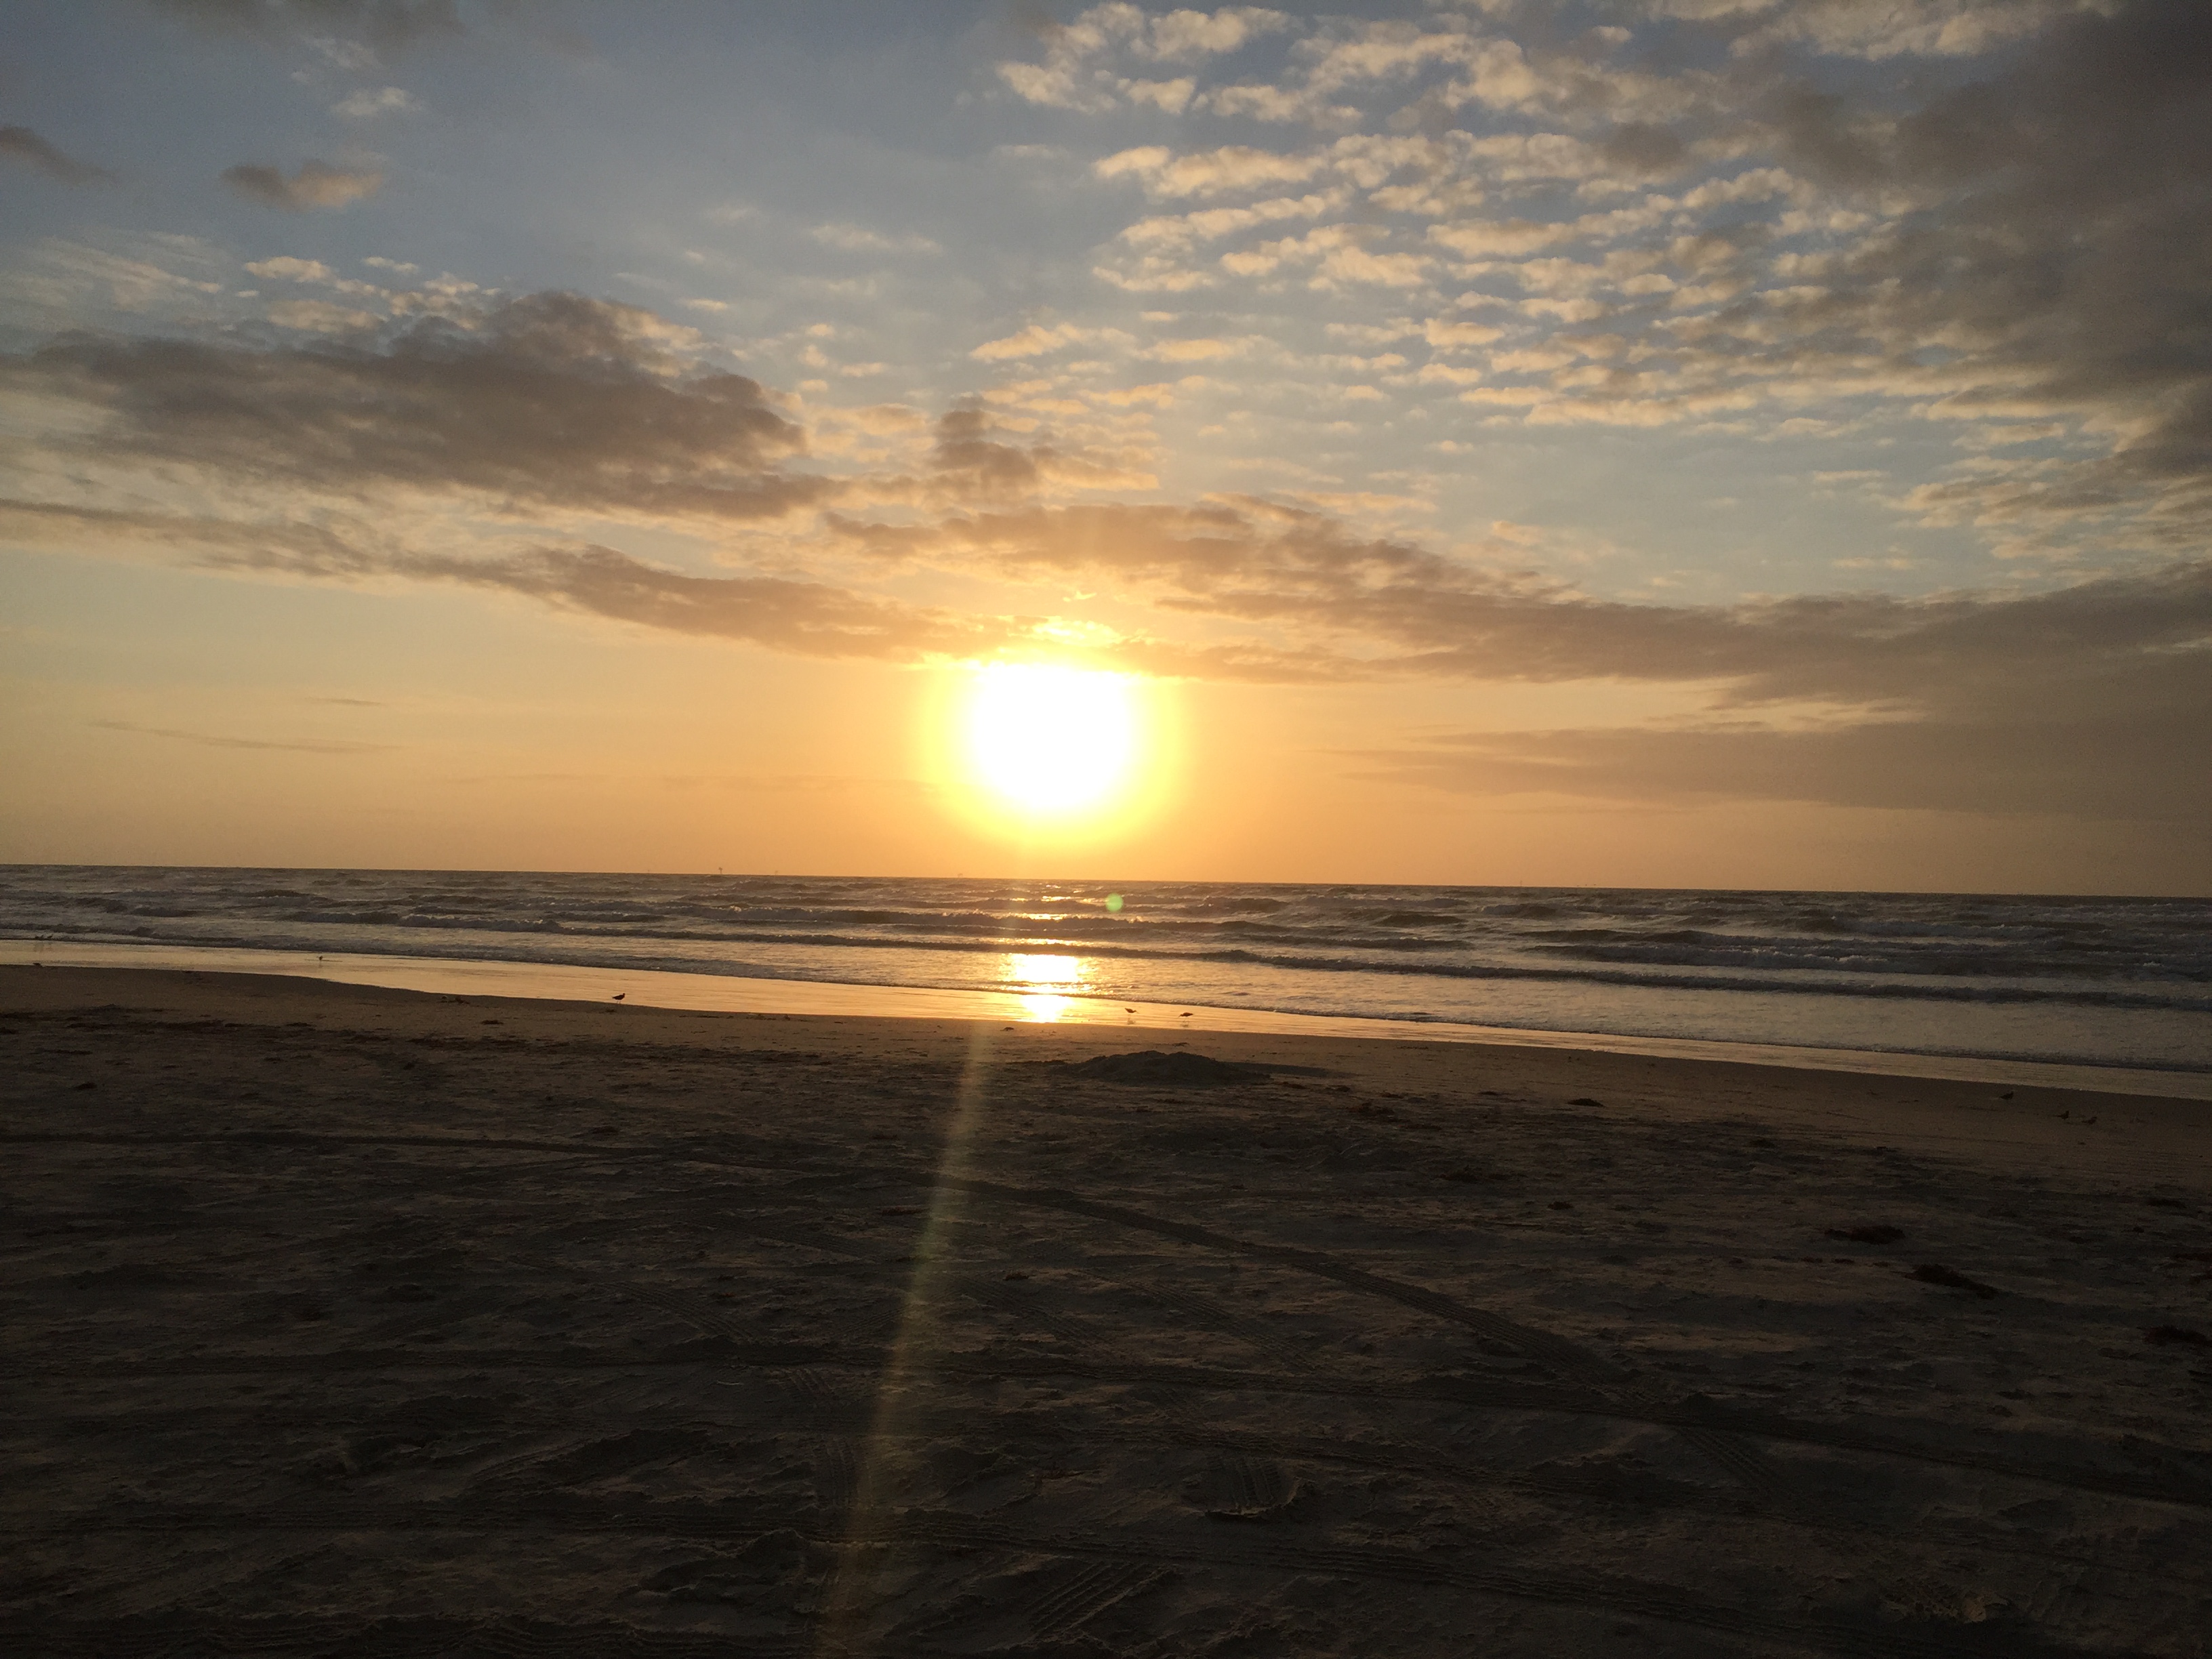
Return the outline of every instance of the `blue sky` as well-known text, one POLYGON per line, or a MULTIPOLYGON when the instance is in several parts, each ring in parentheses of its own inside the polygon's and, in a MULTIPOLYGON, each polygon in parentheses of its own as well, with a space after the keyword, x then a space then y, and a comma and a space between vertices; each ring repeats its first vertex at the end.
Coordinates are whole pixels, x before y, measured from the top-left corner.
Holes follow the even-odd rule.
POLYGON ((1124 842, 1023 851, 1177 875, 2201 889, 2211 860, 2191 749, 2208 706, 2207 25, 2200 8, 2109 0, 1673 0, 1335 8, 445 4, 414 0, 106 1, 15 9, 0 93, 0 526, 21 763, 52 791, 4 823, 18 857, 109 856, 438 861, 802 865, 810 847, 858 868, 988 865, 957 813, 908 838, 831 828, 940 788, 904 738, 933 677, 1009 655, 1062 657, 1180 686, 1185 810, 1124 842), (776 718, 665 744, 652 776, 715 779, 753 804, 654 841, 547 836, 641 786, 619 757, 474 722, 465 648, 406 649, 372 620, 397 605, 424 637, 513 633, 507 685, 580 676, 602 703, 637 655, 696 664, 629 711, 665 733, 724 676, 776 718), (494 775, 524 747, 574 795, 526 811, 423 798, 389 857, 295 802, 390 798, 389 775, 494 775), (1206 781, 1234 773, 1292 830, 1241 829, 1206 781), (270 639, 296 626, 351 678, 335 692, 270 639), (198 803, 166 829, 133 776, 198 803))

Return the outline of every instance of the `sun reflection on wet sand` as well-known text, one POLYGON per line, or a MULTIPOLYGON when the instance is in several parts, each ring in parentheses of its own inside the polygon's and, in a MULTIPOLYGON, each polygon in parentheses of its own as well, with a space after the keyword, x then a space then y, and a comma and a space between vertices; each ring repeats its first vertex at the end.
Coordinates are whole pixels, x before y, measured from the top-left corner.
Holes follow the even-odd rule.
POLYGON ((1014 953, 1006 957, 1006 979, 1016 989, 1025 1018, 1028 1023, 1054 1023, 1065 1017, 1073 997, 1083 994, 1085 986, 1082 959, 1067 955, 1014 953))

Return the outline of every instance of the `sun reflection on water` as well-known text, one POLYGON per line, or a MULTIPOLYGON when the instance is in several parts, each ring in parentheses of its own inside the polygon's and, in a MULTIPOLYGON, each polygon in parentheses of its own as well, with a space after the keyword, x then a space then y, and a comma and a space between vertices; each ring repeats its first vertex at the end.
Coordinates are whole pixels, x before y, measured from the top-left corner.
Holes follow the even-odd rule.
POLYGON ((1070 955, 1013 953, 1006 957, 1006 978, 1016 989, 1027 1022, 1052 1023, 1063 1018, 1074 995, 1081 993, 1085 982, 1081 958, 1070 955))

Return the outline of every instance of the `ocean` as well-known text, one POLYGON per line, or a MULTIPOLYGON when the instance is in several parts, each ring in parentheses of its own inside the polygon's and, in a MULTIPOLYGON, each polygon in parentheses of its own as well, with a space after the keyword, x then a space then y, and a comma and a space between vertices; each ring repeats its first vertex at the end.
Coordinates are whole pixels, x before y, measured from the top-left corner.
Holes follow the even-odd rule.
POLYGON ((2052 1062, 2212 1075, 2212 901, 2198 899, 1523 888, 24 866, 0 867, 0 939, 62 945, 201 947, 648 970, 830 984, 1013 993, 1045 1014, 1085 1000, 1395 1022, 1410 1036, 1438 1022, 1524 1030, 2052 1062))

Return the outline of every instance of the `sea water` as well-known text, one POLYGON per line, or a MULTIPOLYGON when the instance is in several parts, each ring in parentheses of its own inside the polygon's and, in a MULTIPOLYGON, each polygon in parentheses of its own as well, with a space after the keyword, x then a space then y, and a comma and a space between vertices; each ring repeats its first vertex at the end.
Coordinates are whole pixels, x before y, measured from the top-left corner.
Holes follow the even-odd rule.
POLYGON ((1427 1023, 2212 1073, 2212 901, 2195 899, 1680 890, 27 866, 0 867, 0 938, 531 963, 1210 1007, 1427 1023))

